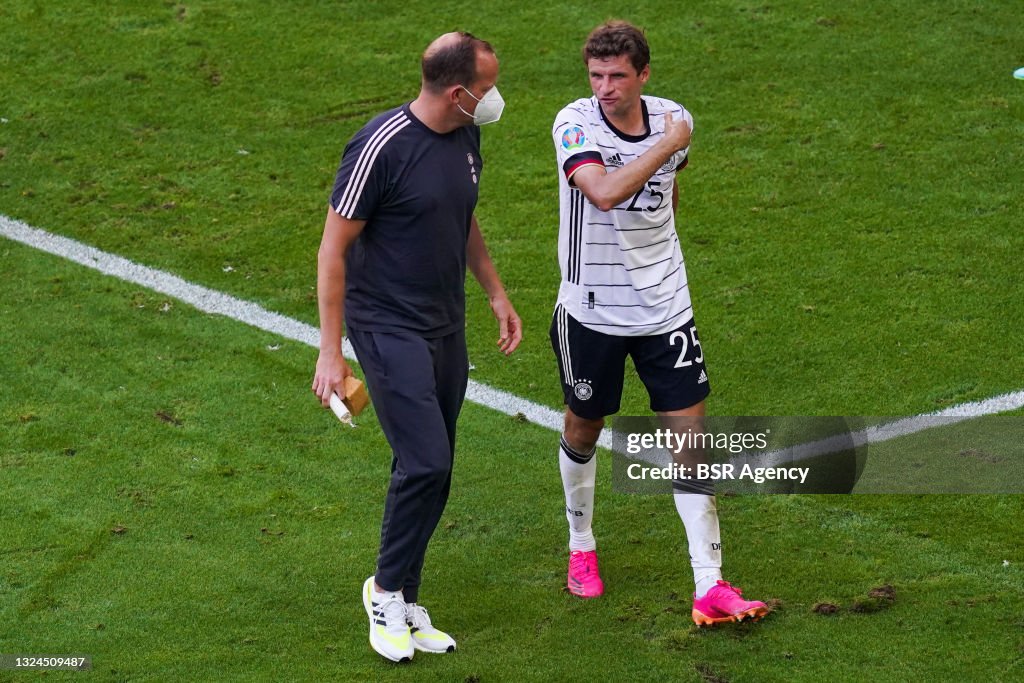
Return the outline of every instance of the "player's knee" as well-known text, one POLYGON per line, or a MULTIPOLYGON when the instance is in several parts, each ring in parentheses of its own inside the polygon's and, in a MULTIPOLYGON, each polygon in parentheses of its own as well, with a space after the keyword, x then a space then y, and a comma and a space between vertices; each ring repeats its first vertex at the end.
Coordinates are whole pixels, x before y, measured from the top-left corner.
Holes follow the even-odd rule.
POLYGON ((604 420, 601 418, 594 420, 582 418, 567 410, 564 431, 564 436, 569 445, 575 450, 581 452, 590 452, 596 444, 604 425, 604 420))

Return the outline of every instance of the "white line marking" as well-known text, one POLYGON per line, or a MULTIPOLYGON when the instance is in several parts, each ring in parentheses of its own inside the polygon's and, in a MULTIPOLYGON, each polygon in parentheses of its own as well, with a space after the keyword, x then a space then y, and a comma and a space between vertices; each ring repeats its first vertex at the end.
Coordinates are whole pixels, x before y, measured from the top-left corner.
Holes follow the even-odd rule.
POLYGON ((730 460, 737 468, 744 465, 772 467, 801 462, 822 456, 872 444, 880 443, 932 429, 957 424, 984 416, 1017 409, 1024 406, 1024 390, 1005 394, 978 402, 962 404, 944 410, 896 420, 825 438, 776 450, 756 453, 745 453, 730 460))
MULTIPOLYGON (((175 298, 205 312, 224 316, 268 332, 318 348, 320 332, 315 327, 267 310, 260 306, 190 282, 172 274, 137 264, 125 258, 110 254, 71 239, 35 228, 0 214, 0 235, 40 250, 69 260, 128 282, 134 283, 175 298)), ((960 404, 941 411, 902 419, 868 428, 864 437, 868 443, 876 443, 911 434, 933 427, 1024 407, 1024 391, 1016 391, 975 402, 960 404), (946 421, 934 418, 959 418, 946 421)), ((524 415, 529 421, 561 433, 564 413, 470 379, 467 393, 469 400, 509 416, 524 415)), ((611 430, 604 430, 599 441, 600 446, 610 449, 612 445, 611 430)), ((350 344, 345 340, 343 350, 346 358, 357 360, 350 344)))

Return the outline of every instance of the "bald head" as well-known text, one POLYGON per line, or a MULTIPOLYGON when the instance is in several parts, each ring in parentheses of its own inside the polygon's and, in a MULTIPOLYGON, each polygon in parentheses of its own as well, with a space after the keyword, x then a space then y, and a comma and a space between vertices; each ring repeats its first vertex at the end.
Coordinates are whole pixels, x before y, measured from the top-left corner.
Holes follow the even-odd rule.
POLYGON ((493 47, 486 41, 481 40, 467 32, 449 32, 435 39, 424 52, 421 63, 423 83, 425 88, 435 93, 443 92, 447 88, 454 85, 470 85, 477 79, 477 61, 479 53, 494 55, 493 47))
POLYGON ((453 31, 440 36, 430 43, 424 52, 423 58, 427 59, 433 56, 440 50, 446 48, 450 49, 462 41, 463 36, 470 36, 470 34, 461 32, 453 31))

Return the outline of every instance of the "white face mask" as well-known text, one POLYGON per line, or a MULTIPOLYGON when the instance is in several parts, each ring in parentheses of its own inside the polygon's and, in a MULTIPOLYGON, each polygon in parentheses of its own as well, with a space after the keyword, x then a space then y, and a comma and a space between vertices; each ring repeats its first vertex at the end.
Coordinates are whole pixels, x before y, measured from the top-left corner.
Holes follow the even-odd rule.
POLYGON ((499 120, 504 109, 505 103, 497 88, 493 87, 481 98, 477 98, 468 89, 463 86, 459 86, 475 100, 479 103, 474 114, 470 114, 463 109, 460 105, 457 105, 462 112, 473 119, 475 125, 480 126, 495 122, 499 120))

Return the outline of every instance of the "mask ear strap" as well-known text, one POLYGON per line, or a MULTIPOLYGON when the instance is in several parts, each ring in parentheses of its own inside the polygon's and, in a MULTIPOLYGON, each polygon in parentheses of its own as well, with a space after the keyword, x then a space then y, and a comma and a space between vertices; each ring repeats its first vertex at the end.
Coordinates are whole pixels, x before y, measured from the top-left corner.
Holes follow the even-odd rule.
POLYGON ((482 98, 478 98, 467 88, 465 86, 459 85, 458 88, 465 92, 473 99, 478 102, 478 103, 482 101, 482 98))

